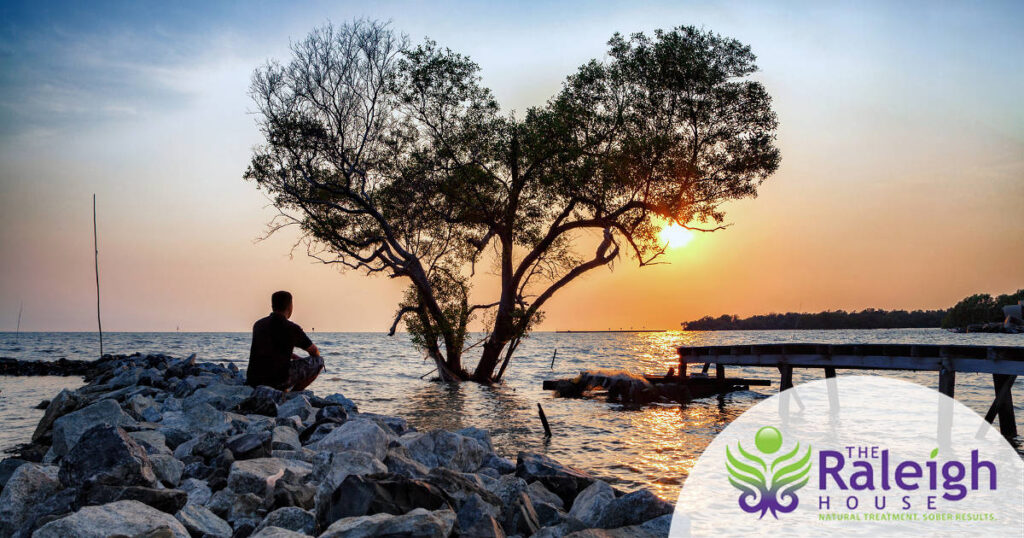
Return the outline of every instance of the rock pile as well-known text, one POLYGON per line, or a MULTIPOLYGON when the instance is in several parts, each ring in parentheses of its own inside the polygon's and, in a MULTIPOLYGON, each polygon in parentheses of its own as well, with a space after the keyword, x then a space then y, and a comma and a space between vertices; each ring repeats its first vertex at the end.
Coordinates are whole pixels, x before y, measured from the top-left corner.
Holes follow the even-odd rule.
POLYGON ((63 391, 50 401, 30 444, 0 464, 0 536, 32 537, 71 536, 277 537, 456 536, 491 537, 516 536, 554 537, 667 536, 673 507, 645 490, 624 494, 585 472, 561 464, 541 454, 519 452, 516 463, 495 453, 488 432, 478 429, 418 432, 401 418, 360 412, 354 402, 337 393, 323 398, 308 391, 285 394, 266 387, 248 388, 238 368, 158 355, 101 358, 89 376, 90 383, 75 391, 63 391))

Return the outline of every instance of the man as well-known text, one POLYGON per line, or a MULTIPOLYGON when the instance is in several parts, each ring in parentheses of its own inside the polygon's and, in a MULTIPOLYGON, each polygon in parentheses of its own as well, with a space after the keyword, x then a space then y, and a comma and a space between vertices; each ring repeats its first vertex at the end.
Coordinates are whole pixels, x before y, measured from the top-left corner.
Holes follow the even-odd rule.
POLYGON ((289 320, 293 311, 292 295, 286 291, 279 291, 272 294, 272 314, 255 322, 247 374, 246 384, 254 387, 262 385, 272 387, 279 390, 302 390, 315 380, 324 365, 318 349, 305 334, 301 327, 289 320), (309 357, 301 358, 292 353, 296 346, 309 352, 309 357))

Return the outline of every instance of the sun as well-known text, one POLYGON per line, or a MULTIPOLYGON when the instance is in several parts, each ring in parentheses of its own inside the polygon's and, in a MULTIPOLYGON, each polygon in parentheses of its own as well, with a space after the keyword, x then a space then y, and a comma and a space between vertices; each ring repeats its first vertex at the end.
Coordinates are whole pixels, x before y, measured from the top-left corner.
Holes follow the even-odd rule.
POLYGON ((694 232, 675 223, 671 223, 660 231, 659 236, 662 241, 666 243, 669 248, 679 248, 684 247, 692 241, 695 235, 694 232))

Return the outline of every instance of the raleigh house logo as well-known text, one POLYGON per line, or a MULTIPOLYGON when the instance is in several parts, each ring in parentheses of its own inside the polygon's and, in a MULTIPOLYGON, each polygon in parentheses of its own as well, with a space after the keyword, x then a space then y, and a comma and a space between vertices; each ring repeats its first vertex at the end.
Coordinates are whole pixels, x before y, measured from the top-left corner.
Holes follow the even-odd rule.
POLYGON ((760 519, 769 512, 778 520, 778 512, 787 513, 795 510, 800 501, 795 492, 807 484, 811 463, 811 447, 807 446, 801 457, 801 449, 799 441, 792 450, 774 458, 769 457, 781 449, 783 442, 782 434, 776 427, 764 426, 756 434, 754 440, 755 448, 765 457, 760 457, 745 450, 738 441, 736 446, 739 458, 726 447, 726 466, 729 473, 729 482, 742 492, 738 499, 739 506, 748 513, 760 512, 760 519))
POLYGON ((759 399, 714 436, 688 474, 675 507, 670 530, 670 537, 741 536, 948 536, 952 538, 1019 536, 1024 525, 1024 460, 996 428, 974 410, 932 388, 887 376, 844 375, 800 384, 769 397, 759 399))

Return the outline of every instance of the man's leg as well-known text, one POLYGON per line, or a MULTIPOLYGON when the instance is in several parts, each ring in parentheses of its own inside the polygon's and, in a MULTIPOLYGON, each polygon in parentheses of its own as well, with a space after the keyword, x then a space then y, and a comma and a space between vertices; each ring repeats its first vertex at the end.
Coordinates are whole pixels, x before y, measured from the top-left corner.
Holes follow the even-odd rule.
POLYGON ((289 373, 289 383, 292 391, 299 391, 303 390, 317 378, 324 365, 322 357, 315 356, 296 359, 291 361, 289 373))

